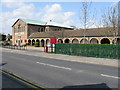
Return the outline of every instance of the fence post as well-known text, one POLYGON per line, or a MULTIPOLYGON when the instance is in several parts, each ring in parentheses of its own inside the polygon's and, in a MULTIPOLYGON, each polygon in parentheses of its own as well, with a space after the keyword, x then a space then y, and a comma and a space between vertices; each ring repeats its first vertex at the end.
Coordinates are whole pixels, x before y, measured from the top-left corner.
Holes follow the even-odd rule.
POLYGON ((69 46, 69 56, 70 54, 70 44, 68 44, 69 46))
POLYGON ((26 48, 27 51, 27 46, 25 46, 26 48))
POLYGON ((56 45, 55 43, 54 52, 55 54, 56 52, 56 45))

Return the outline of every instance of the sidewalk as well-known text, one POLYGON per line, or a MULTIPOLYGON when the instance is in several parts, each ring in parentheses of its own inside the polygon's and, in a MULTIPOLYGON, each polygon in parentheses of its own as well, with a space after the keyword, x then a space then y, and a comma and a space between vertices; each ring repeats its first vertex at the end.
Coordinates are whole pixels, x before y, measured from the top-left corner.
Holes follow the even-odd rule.
POLYGON ((115 59, 111 59, 101 58, 88 57, 78 56, 72 56, 68 55, 58 54, 47 53, 43 52, 44 50, 44 48, 42 47, 26 47, 29 49, 25 51, 26 50, 14 50, 3 48, 2 50, 14 53, 16 53, 16 52, 20 54, 23 54, 36 56, 48 58, 52 58, 57 60, 60 59, 58 60, 63 60, 75 62, 89 63, 94 64, 105 65, 110 66, 119 67, 118 64, 119 60, 115 59))

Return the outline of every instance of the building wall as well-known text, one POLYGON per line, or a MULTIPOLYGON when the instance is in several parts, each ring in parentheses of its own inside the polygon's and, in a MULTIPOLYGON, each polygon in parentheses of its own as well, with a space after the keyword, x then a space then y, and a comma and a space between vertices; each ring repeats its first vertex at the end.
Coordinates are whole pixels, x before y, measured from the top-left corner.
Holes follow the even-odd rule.
POLYGON ((16 23, 12 28, 12 39, 13 45, 21 45, 25 44, 25 39, 26 41, 28 37, 27 34, 27 24, 20 20, 17 22, 16 23))
POLYGON ((28 36, 32 34, 32 33, 39 32, 45 32, 45 27, 44 26, 36 25, 28 25, 28 36))
POLYGON ((57 31, 66 30, 64 28, 58 27, 51 27, 53 26, 49 27, 49 30, 52 31, 57 31))
MULTIPOLYGON (((29 36, 33 33, 38 32, 38 30, 41 32, 53 31, 66 30, 68 29, 64 28, 51 26, 46 26, 48 27, 37 25, 29 25, 22 21, 23 20, 18 20, 12 28, 12 39, 13 45, 22 45, 29 42, 28 41, 29 40, 33 41, 32 40, 34 39, 35 41, 38 40, 39 40, 40 44, 41 47, 41 40, 44 40, 44 47, 46 44, 46 40, 48 40, 51 38, 36 38, 29 39, 29 36), (27 39, 27 42, 24 41, 26 41, 27 39)), ((113 39, 114 41, 115 37, 94 37, 90 36, 92 37, 85 37, 86 41, 86 43, 101 44, 101 40, 104 39, 109 39, 107 40, 111 43, 109 44, 113 44, 113 39)), ((66 39, 70 40, 69 41, 69 43, 75 43, 79 42, 77 43, 83 42, 82 40, 85 38, 81 37, 68 37, 67 39, 67 37, 65 38, 57 38, 57 40, 62 39, 63 43, 65 43, 66 39)), ((120 29, 118 28, 119 33, 120 35, 120 29)), ((118 38, 120 38, 119 36, 118 38)))
MULTIPOLYGON (((113 44, 113 39, 114 41, 115 37, 86 37, 85 39, 87 40, 87 43, 97 44, 101 44, 101 41, 105 39, 106 41, 106 38, 109 42, 109 44, 113 44)), ((81 42, 84 38, 85 37, 69 37, 69 38, 57 38, 57 42, 58 40, 62 40, 64 44, 65 43, 67 42, 65 42, 66 40, 67 39, 69 40, 69 43, 81 43, 81 42)), ((44 46, 46 46, 46 40, 50 40, 50 38, 32 38, 27 40, 32 40, 30 41, 34 40, 37 41, 35 40, 39 40, 40 46, 42 45, 41 42, 42 44, 41 40, 44 40, 44 46)), ((119 45, 120 43, 120 37, 118 37, 119 39, 119 45)), ((31 45, 32 45, 32 44, 31 43, 31 45)))

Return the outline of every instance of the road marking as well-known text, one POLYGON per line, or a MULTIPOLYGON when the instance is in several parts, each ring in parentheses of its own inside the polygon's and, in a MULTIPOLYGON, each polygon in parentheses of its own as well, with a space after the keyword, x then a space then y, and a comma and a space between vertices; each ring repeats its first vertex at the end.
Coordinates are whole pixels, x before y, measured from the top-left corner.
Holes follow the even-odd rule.
POLYGON ((101 74, 101 76, 114 78, 119 79, 120 79, 120 77, 112 76, 104 74, 101 74))
POLYGON ((35 62, 42 65, 45 65, 58 68, 69 70, 73 70, 71 68, 63 67, 50 64, 43 63, 39 62, 35 62))
POLYGON ((78 73, 83 72, 83 70, 79 70, 79 71, 76 72, 78 73))
POLYGON ((32 87, 33 88, 39 88, 41 90, 46 90, 45 87, 44 87, 33 82, 29 80, 25 79, 22 77, 21 77, 14 73, 7 71, 3 69, 1 70, 0 68, 0 72, 1 72, 19 81, 27 85, 32 87))

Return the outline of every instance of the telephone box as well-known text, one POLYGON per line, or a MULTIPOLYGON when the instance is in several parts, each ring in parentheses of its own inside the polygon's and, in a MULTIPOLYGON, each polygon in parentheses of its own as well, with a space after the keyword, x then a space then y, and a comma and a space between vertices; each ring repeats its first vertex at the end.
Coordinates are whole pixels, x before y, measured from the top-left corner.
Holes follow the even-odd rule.
POLYGON ((52 44, 56 44, 57 43, 57 39, 55 38, 50 38, 50 43, 52 44))

